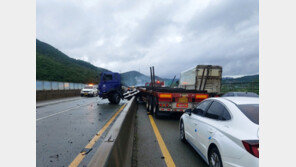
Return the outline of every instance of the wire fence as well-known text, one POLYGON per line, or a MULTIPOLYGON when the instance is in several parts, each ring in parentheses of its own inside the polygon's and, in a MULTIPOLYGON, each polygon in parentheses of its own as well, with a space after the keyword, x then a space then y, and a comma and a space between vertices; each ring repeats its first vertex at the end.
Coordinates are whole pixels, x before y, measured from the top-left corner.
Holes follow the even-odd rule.
POLYGON ((80 83, 61 82, 51 81, 41 81, 37 80, 36 83, 36 90, 75 90, 82 89, 85 85, 86 87, 86 84, 80 83))
POLYGON ((259 96, 259 82, 233 82, 231 83, 222 83, 221 92, 221 93, 234 92, 253 92, 258 94, 259 96))

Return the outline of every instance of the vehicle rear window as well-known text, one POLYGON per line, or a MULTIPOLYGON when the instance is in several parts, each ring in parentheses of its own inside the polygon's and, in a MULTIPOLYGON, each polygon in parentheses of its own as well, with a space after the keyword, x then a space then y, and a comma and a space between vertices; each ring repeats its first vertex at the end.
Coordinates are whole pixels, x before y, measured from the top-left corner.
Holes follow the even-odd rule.
POLYGON ((238 107, 248 118, 249 119, 256 124, 260 125, 259 124, 259 104, 245 104, 243 105, 238 105, 238 107))
POLYGON ((83 88, 87 89, 93 89, 93 87, 89 86, 87 86, 83 88))

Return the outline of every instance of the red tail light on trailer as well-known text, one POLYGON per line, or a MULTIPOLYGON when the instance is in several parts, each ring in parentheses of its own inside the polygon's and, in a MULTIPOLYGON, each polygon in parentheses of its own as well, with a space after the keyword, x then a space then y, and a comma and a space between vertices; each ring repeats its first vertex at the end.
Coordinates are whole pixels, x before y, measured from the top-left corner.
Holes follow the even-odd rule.
POLYGON ((160 93, 159 96, 159 98, 172 98, 172 94, 168 93, 160 93))
POLYGON ((245 148, 249 153, 258 158, 259 158, 259 140, 246 140, 242 141, 242 142, 245 148))
POLYGON ((205 99, 209 97, 209 95, 207 94, 196 94, 195 98, 198 99, 205 99))

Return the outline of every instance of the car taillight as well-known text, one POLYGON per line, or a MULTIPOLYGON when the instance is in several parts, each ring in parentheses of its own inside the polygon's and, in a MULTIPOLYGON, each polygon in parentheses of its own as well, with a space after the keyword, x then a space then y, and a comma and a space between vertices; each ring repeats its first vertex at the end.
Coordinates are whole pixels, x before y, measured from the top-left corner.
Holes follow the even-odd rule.
POLYGON ((258 158, 259 158, 259 140, 246 140, 242 141, 242 142, 245 148, 249 153, 258 158))

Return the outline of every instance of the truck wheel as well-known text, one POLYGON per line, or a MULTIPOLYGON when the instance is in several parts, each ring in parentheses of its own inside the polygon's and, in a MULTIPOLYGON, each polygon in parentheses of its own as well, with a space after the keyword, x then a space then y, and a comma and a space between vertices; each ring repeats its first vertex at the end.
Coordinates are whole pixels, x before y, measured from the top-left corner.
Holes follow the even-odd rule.
POLYGON ((114 93, 113 96, 113 103, 115 104, 119 104, 120 100, 119 94, 118 93, 114 93))
POLYGON ((149 113, 149 98, 147 98, 146 101, 146 109, 149 113))
POLYGON ((157 104, 156 99, 154 99, 153 102, 153 115, 157 120, 159 117, 159 108, 157 104))
POLYGON ((151 95, 149 98, 149 101, 148 105, 149 103, 148 108, 148 112, 152 113, 153 109, 153 101, 151 95))
POLYGON ((112 95, 111 97, 108 97, 109 102, 112 104, 114 104, 112 95))

